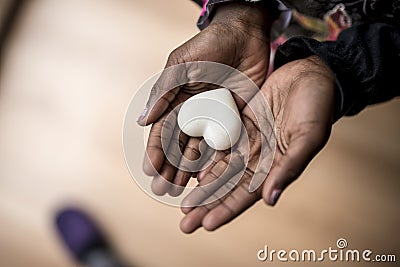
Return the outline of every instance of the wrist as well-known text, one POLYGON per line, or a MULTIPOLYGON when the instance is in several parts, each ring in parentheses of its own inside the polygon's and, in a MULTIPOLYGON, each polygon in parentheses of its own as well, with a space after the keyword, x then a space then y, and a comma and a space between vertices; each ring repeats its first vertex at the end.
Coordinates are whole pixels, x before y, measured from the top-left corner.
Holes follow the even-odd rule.
POLYGON ((267 5, 261 2, 253 3, 255 2, 226 2, 224 3, 216 4, 214 8, 214 15, 212 19, 211 24, 229 24, 240 28, 244 31, 259 30, 264 32, 269 35, 271 30, 272 23, 276 19, 278 10, 272 5, 267 5))

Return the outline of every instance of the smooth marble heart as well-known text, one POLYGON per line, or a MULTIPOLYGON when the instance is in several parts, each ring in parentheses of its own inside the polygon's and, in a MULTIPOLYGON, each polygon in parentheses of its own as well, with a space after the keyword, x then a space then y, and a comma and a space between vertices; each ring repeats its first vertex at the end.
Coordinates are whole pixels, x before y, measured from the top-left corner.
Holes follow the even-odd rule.
POLYGON ((231 93, 228 89, 222 88, 201 93, 193 96, 184 102, 180 109, 178 116, 178 124, 182 131, 186 134, 193 137, 204 137, 205 142, 211 147, 216 150, 224 150, 230 148, 236 143, 240 136, 241 130, 241 121, 238 109, 231 93))

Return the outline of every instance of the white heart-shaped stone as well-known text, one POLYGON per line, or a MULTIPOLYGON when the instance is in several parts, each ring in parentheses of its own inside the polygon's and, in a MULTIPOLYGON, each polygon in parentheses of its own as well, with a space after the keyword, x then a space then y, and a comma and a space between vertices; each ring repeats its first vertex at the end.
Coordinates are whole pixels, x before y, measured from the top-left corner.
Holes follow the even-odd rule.
POLYGON ((238 109, 231 93, 228 89, 222 88, 201 93, 193 96, 184 102, 180 109, 178 116, 178 124, 181 130, 186 134, 193 137, 204 137, 205 142, 211 147, 216 150, 224 150, 230 148, 236 143, 240 136, 241 130, 241 122, 238 109))

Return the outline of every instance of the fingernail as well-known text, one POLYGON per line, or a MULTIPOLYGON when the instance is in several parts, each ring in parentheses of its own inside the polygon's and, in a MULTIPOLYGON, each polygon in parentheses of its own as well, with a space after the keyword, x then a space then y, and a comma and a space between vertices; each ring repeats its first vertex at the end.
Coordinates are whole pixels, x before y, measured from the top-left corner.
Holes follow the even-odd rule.
POLYGON ((274 189, 271 194, 270 201, 270 205, 273 206, 275 205, 281 194, 282 190, 280 189, 274 189))
POLYGON ((148 110, 148 109, 149 108, 145 107, 140 115, 137 119, 137 121, 140 121, 144 119, 147 114, 148 110))

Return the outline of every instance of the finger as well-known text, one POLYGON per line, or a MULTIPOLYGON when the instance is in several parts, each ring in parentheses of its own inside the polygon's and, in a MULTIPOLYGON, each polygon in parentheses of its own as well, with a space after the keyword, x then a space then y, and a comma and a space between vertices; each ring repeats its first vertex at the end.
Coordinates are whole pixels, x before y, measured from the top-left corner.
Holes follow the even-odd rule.
POLYGON ((151 98, 156 98, 156 100, 150 99, 149 102, 151 103, 146 104, 145 113, 146 114, 144 118, 143 118, 138 121, 139 125, 143 126, 148 125, 155 122, 167 109, 175 98, 180 88, 175 88, 171 90, 170 90, 163 94, 157 97, 158 98, 154 97, 151 98), (153 103, 151 102, 156 101, 153 103))
POLYGON ((198 186, 191 191, 183 200, 181 204, 183 211, 185 210, 184 207, 195 207, 199 205, 206 199, 219 189, 223 185, 226 183, 242 170, 243 170, 244 164, 242 156, 238 152, 234 152, 226 156, 216 164, 204 178, 199 182, 198 186))
POLYGON ((152 125, 146 147, 146 151, 143 162, 143 170, 146 175, 153 176, 158 175, 160 171, 165 158, 165 151, 167 151, 170 142, 174 134, 176 134, 176 129, 177 125, 176 120, 177 115, 175 111, 171 111, 170 113, 164 115, 156 122, 152 125))
POLYGON ((142 113, 137 119, 137 123, 142 126, 148 125, 155 122, 166 110, 175 98, 180 89, 179 85, 186 83, 187 81, 186 73, 184 64, 180 65, 174 66, 164 69, 160 76, 152 87, 148 100, 142 113))
MULTIPOLYGON (((203 178, 206 177, 209 172, 214 168, 216 164, 224 158, 227 154, 223 151, 215 151, 215 156, 210 159, 212 160, 207 160, 207 163, 204 163, 200 165, 203 166, 207 166, 207 167, 194 175, 193 176, 193 177, 198 179, 196 180, 200 183, 203 178)), ((186 206, 181 206, 181 211, 185 214, 189 213, 189 212, 195 208, 196 207, 186 206)))
POLYGON ((173 196, 179 196, 183 191, 184 187, 192 176, 193 172, 196 172, 199 164, 199 160, 202 154, 200 146, 202 139, 200 138, 190 138, 186 144, 184 148, 183 156, 181 157, 178 168, 173 183, 174 184, 170 189, 169 194, 173 196))
MULTIPOLYGON (((180 161, 182 155, 181 151, 187 142, 188 136, 182 132, 176 124, 172 135, 170 139, 164 137, 164 134, 162 134, 162 140, 166 142, 163 143, 164 150, 166 150, 165 155, 165 159, 160 172, 159 175, 156 175, 157 179, 153 179, 152 189, 155 194, 162 195, 170 191, 171 186, 177 171, 177 167, 180 161)), ((176 120, 176 115, 171 115, 172 120, 176 120)))
MULTIPOLYGON (((146 147, 146 151, 144 156, 143 165, 143 170, 146 175, 153 176, 157 175, 161 168, 164 161, 164 155, 161 137, 164 121, 163 119, 152 125, 146 147)), ((169 125, 165 127, 165 132, 169 131, 171 136, 173 129, 169 125)))
POLYGON ((153 193, 159 196, 161 196, 165 194, 169 190, 171 183, 171 179, 175 174, 176 169, 175 168, 168 160, 166 160, 163 165, 159 175, 154 176, 152 181, 151 188, 153 193))
POLYGON ((197 207, 188 212, 181 221, 180 226, 181 230, 185 233, 191 233, 195 231, 197 229, 202 226, 202 223, 203 219, 207 214, 211 210, 215 207, 221 204, 223 200, 226 196, 220 198, 214 195, 212 195, 208 198, 212 198, 212 200, 206 202, 209 204, 205 204, 197 207))
POLYGON ((326 142, 326 135, 322 131, 318 131, 314 129, 299 134, 290 141, 287 149, 284 154, 280 151, 276 151, 276 156, 270 172, 263 186, 263 190, 262 195, 265 202, 269 205, 274 206, 278 200, 281 194, 286 187, 298 178, 298 177, 304 170, 312 159, 318 152, 326 142))
MULTIPOLYGON (((225 187, 229 190, 229 194, 224 193, 222 197, 217 192, 211 195, 206 204, 197 207, 188 213, 181 221, 181 230, 186 233, 191 233, 201 226, 210 231, 214 230, 232 220, 260 199, 260 190, 251 193, 247 190, 251 177, 251 173, 243 173, 237 174, 242 178, 238 184, 230 185, 227 183, 222 186, 225 187)), ((223 188, 221 187, 218 191, 219 191, 223 188)))
MULTIPOLYGON (((202 177, 202 181, 198 179, 199 183, 197 187, 191 192, 188 194, 194 194, 186 198, 185 201, 196 201, 198 204, 190 206, 185 206, 185 204, 181 204, 181 210, 184 214, 188 214, 190 212, 198 206, 208 205, 213 202, 222 199, 231 191, 235 188, 243 173, 239 171, 229 178, 219 184, 215 183, 215 181, 216 179, 220 179, 219 177, 215 178, 211 173, 210 176, 205 175, 204 177, 210 177, 211 175, 215 180, 214 180, 209 182, 203 186, 209 186, 209 184, 214 182, 215 186, 209 188, 205 187, 201 188, 204 181, 202 177), (199 199, 194 200, 197 196, 199 199), (199 192, 196 191, 199 190, 199 192)), ((219 160, 222 161, 223 157, 219 160)), ((212 171, 210 169, 209 173, 212 171)))
POLYGON ((200 206, 190 212, 190 214, 184 216, 180 223, 180 227, 181 231, 188 234, 193 232, 197 229, 202 225, 202 221, 205 215, 209 212, 208 208, 204 206, 200 206))
POLYGON ((202 221, 202 225, 207 231, 212 231, 229 222, 238 216, 259 200, 260 200, 261 196, 261 189, 253 192, 249 192, 248 189, 251 177, 248 173, 245 173, 241 181, 235 188, 232 193, 228 194, 226 198, 218 205, 205 215, 202 221))
POLYGON ((198 182, 200 182, 215 166, 218 162, 224 158, 228 153, 229 152, 223 151, 212 151, 216 154, 207 158, 205 157, 200 164, 201 167, 199 168, 202 169, 198 172, 197 177, 198 182))

